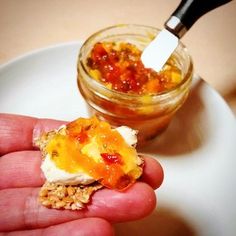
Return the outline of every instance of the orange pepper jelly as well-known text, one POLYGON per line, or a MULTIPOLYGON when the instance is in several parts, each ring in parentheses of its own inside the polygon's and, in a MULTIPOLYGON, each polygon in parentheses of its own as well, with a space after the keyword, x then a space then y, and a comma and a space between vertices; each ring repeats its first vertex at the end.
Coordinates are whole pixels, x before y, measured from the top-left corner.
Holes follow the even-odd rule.
POLYGON ((115 127, 125 125, 133 129, 138 131, 138 149, 144 147, 156 139, 169 125, 176 112, 183 104, 187 98, 189 93, 193 74, 193 66, 191 58, 181 41, 176 49, 161 71, 157 73, 153 70, 149 68, 145 68, 141 60, 141 55, 142 51, 160 31, 151 27, 136 25, 119 25, 104 29, 94 34, 88 38, 81 48, 79 54, 77 68, 78 73, 77 80, 79 90, 86 102, 90 115, 95 115, 115 127))
POLYGON ((127 144, 126 142, 117 130, 111 128, 111 127, 107 122, 101 121, 100 121, 95 117, 88 119, 80 118, 68 124, 63 132, 58 132, 47 144, 46 151, 50 156, 56 167, 70 173, 84 173, 90 176, 103 185, 109 188, 114 189, 121 190, 131 185, 136 179, 140 177, 142 173, 141 160, 137 155, 135 148, 127 144))
POLYGON ((172 58, 167 62, 162 71, 158 73, 149 68, 145 68, 140 58, 142 51, 132 44, 123 42, 99 42, 94 45, 91 51, 90 55, 87 60, 87 64, 91 77, 97 80, 105 85, 109 88, 117 91, 132 94, 157 94, 171 89, 177 86, 181 82, 182 78, 180 69, 177 67, 172 58))

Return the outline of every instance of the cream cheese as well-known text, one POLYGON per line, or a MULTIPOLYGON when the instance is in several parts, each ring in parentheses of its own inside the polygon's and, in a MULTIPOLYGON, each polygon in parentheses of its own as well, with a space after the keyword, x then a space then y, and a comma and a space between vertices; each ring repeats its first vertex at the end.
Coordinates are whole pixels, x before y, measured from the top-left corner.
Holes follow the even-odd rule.
MULTIPOLYGON (((53 161, 51 160, 50 155, 46 155, 46 156, 41 166, 42 172, 43 170, 44 175, 48 182, 54 182, 62 184, 74 185, 81 184, 86 185, 91 183, 95 181, 92 177, 82 171, 78 171, 77 173, 69 173, 57 167, 53 161)), ((136 145, 137 141, 137 131, 125 126, 122 126, 115 129, 122 135, 122 136, 129 145, 132 146, 136 145)), ((94 158, 98 158, 95 142, 91 142, 91 143, 85 146, 84 147, 81 151, 85 153, 89 151, 90 155, 92 151, 94 158)))
POLYGON ((74 185, 81 184, 86 185, 91 183, 95 181, 94 179, 85 173, 81 172, 73 173, 69 173, 57 167, 53 161, 51 159, 49 155, 46 155, 46 157, 41 166, 42 172, 43 170, 44 175, 48 182, 54 182, 62 184, 74 185))

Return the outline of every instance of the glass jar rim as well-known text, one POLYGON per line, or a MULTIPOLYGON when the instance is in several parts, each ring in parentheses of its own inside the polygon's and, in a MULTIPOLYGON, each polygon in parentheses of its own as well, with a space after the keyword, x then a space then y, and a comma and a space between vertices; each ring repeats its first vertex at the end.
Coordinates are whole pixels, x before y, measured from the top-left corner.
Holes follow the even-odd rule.
POLYGON ((105 85, 97 81, 90 76, 89 72, 83 62, 82 57, 82 49, 88 45, 92 40, 101 34, 107 31, 118 28, 129 28, 127 27, 149 29, 157 32, 158 34, 161 30, 152 26, 143 25, 139 24, 117 24, 119 25, 115 25, 104 28, 96 32, 86 39, 82 45, 79 52, 78 61, 84 71, 88 76, 90 81, 89 82, 103 90, 110 93, 113 93, 114 95, 121 96, 124 98, 132 99, 139 98, 144 96, 148 96, 154 99, 157 98, 168 96, 172 93, 179 89, 183 86, 185 86, 191 78, 193 73, 193 62, 191 57, 185 45, 180 41, 177 47, 181 47, 181 49, 186 55, 189 61, 188 69, 186 74, 183 79, 178 85, 173 88, 165 90, 161 92, 153 94, 139 94, 127 93, 114 90, 109 88, 105 85))

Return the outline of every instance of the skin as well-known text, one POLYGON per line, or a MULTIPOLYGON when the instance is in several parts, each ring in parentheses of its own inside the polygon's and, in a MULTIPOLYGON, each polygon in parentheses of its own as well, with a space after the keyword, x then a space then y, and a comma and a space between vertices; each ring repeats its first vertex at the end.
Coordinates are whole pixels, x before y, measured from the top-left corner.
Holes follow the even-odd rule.
POLYGON ((148 215, 156 208, 156 196, 154 190, 160 186, 163 180, 163 171, 161 166, 156 160, 149 157, 144 157, 144 172, 141 179, 125 191, 121 192, 116 191, 105 188, 96 192, 92 197, 91 202, 85 209, 79 211, 75 211, 48 209, 42 206, 38 201, 38 192, 45 180, 40 168, 41 162, 41 152, 34 147, 33 141, 40 133, 57 128, 66 122, 44 119, 40 119, 23 116, 4 114, 0 114, 0 201, 0 227, 1 235, 58 235, 104 235, 114 235, 112 227, 112 223, 122 222, 139 219, 148 215))

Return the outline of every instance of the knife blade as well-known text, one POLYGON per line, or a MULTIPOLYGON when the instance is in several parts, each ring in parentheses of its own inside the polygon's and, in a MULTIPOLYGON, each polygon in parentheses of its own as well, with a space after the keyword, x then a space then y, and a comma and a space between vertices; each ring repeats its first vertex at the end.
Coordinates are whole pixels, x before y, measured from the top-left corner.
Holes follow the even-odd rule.
POLYGON ((148 46, 144 50, 141 56, 141 60, 146 68, 151 68, 158 72, 161 70, 166 62, 172 54, 178 45, 179 41, 183 36, 201 16, 210 11, 233 0, 182 0, 176 10, 172 14, 168 20, 164 23, 164 28, 148 46))

